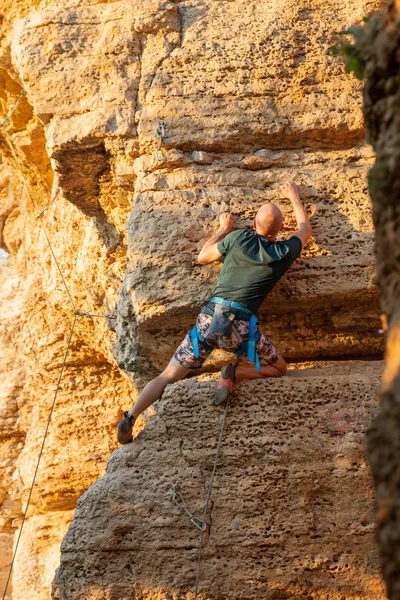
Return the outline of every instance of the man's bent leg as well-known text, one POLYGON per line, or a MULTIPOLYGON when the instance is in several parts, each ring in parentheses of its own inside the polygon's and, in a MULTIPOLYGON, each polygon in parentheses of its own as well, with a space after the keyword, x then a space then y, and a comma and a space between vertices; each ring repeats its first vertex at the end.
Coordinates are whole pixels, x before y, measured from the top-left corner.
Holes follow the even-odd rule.
MULTIPOLYGON (((136 419, 160 397, 167 385, 178 381, 184 377, 190 370, 200 368, 207 357, 211 352, 211 348, 199 344, 200 356, 195 356, 190 332, 189 331, 176 351, 168 366, 162 373, 147 384, 142 391, 134 405, 129 412, 124 413, 124 418, 119 424, 117 430, 117 439, 122 444, 126 444, 133 441, 132 430, 136 419)), ((207 321, 212 319, 207 315, 199 314, 197 320, 197 326, 202 328, 208 327, 207 321)))
POLYGON ((238 366, 235 371, 232 365, 225 365, 221 371, 221 377, 216 391, 214 395, 214 404, 219 405, 225 403, 229 394, 233 389, 234 380, 254 379, 272 377, 281 377, 287 373, 287 366, 283 358, 278 354, 278 359, 271 365, 261 363, 260 369, 258 372, 255 366, 256 365, 238 366))
POLYGON ((135 420, 161 396, 164 390, 167 385, 178 381, 184 377, 190 370, 190 369, 184 367, 174 358, 172 358, 169 364, 163 372, 144 387, 134 405, 129 412, 128 415, 134 417, 135 420))
POLYGON ((239 366, 236 370, 236 379, 252 379, 273 377, 277 378, 286 375, 287 371, 287 365, 277 349, 269 338, 264 334, 262 332, 260 338, 256 345, 256 349, 261 363, 260 371, 257 371, 255 365, 251 364, 244 366, 239 366))
POLYGON ((283 358, 279 355, 279 359, 271 365, 264 364, 263 365, 261 361, 260 371, 257 371, 255 365, 242 366, 238 366, 236 370, 235 375, 237 380, 249 379, 253 379, 273 377, 280 377, 284 376, 287 372, 287 365, 283 358))
MULTIPOLYGON (((177 349, 167 368, 158 376, 146 385, 139 396, 135 404, 129 412, 128 415, 136 419, 138 416, 159 398, 167 385, 178 381, 184 377, 191 370, 200 368, 210 353, 211 349, 206 349, 201 343, 199 344, 200 356, 195 357, 190 331, 177 349)), ((211 317, 203 314, 199 314, 196 323, 198 328, 202 331, 208 328, 211 321, 211 317)))
POLYGON ((124 418, 119 424, 117 430, 117 439, 122 444, 127 444, 133 441, 132 429, 138 416, 159 398, 168 384, 175 382, 184 377, 189 370, 179 364, 177 360, 172 358, 166 369, 157 377, 148 383, 142 391, 134 405, 130 411, 124 413, 124 418))

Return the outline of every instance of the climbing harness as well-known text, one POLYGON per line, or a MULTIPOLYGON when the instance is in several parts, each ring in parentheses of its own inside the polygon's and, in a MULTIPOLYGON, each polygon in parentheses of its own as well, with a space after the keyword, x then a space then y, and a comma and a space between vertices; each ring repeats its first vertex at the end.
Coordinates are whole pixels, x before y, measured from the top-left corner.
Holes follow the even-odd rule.
POLYGON ((161 162, 166 160, 166 156, 164 151, 162 147, 163 143, 163 138, 165 137, 165 133, 166 121, 160 120, 159 125, 155 130, 155 135, 157 142, 158 140, 158 145, 154 153, 157 161, 161 162))
POLYGON ((1 129, 7 123, 13 114, 16 110, 18 106, 26 92, 22 89, 19 97, 16 102, 16 103, 10 112, 0 125, 1 129))
MULTIPOLYGON (((53 249, 46 230, 42 221, 40 221, 41 227, 61 278, 73 310, 73 319, 69 335, 57 382, 51 407, 49 413, 45 430, 36 465, 20 527, 11 562, 2 598, 2 600, 5 600, 23 529, 26 519, 39 467, 43 452, 49 429, 66 363, 76 323, 77 317, 87 317, 114 318, 114 315, 99 315, 77 311, 75 304, 53 249)), ((3 130, 4 136, 13 156, 32 205, 37 213, 37 208, 24 175, 18 156, 14 148, 14 144, 4 126, 15 111, 25 92, 22 90, 19 98, 16 104, 4 121, 0 125, 3 130)), ((48 207, 52 201, 58 194, 58 192, 50 201, 43 211, 37 216, 39 217, 48 207)))
POLYGON ((240 347, 234 353, 238 358, 246 353, 249 361, 254 363, 257 371, 260 371, 260 362, 256 347, 261 335, 257 328, 258 322, 257 316, 253 313, 243 304, 236 302, 231 302, 219 297, 212 297, 210 302, 215 303, 213 317, 209 328, 203 336, 195 325, 190 332, 190 335, 193 347, 193 353, 196 358, 200 357, 199 343, 208 351, 214 348, 207 343, 207 338, 211 333, 215 333, 229 337, 234 336, 240 347), (248 340, 243 340, 237 330, 233 323, 237 310, 244 312, 249 316, 249 325, 248 340))
MULTIPOLYGON (((202 550, 204 534, 207 528, 207 517, 208 507, 212 491, 213 483, 215 477, 219 455, 222 443, 225 423, 229 402, 229 395, 228 397, 221 421, 217 446, 210 480, 204 507, 202 520, 198 517, 194 517, 187 507, 179 490, 179 486, 174 486, 172 489, 172 500, 188 514, 192 523, 200 530, 200 534, 196 572, 195 591, 194 600, 197 600, 201 569, 202 550)), ((234 369, 236 369, 240 361, 240 357, 238 357, 235 364, 234 369)))

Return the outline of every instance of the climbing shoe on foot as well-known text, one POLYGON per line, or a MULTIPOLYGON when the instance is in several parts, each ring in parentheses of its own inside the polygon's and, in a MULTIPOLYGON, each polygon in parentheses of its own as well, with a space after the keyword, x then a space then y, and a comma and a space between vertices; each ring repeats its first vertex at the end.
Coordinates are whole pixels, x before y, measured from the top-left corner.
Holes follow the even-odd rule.
POLYGON ((120 444, 127 444, 133 442, 132 430, 136 420, 134 416, 129 416, 127 411, 125 411, 123 420, 118 424, 117 433, 117 439, 120 444))
POLYGON ((232 391, 235 380, 235 368, 232 364, 228 364, 223 367, 221 371, 221 378, 219 382, 218 387, 214 395, 214 405, 218 406, 225 404, 229 395, 232 391))

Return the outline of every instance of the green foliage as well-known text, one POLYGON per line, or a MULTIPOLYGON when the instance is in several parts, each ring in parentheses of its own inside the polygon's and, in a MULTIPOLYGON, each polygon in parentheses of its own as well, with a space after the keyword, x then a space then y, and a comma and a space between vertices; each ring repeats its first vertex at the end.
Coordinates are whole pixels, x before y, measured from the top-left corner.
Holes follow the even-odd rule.
POLYGON ((364 18, 365 25, 361 26, 350 26, 347 30, 340 32, 340 35, 353 36, 354 43, 344 43, 339 46, 332 47, 331 51, 333 55, 343 57, 345 64, 345 68, 346 72, 353 72, 358 79, 363 81, 366 62, 367 34, 372 30, 376 30, 380 20, 379 16, 375 15, 369 19, 364 18))
POLYGON ((340 33, 343 35, 352 35, 354 39, 354 44, 344 43, 337 47, 333 47, 331 50, 333 55, 343 57, 345 62, 345 68, 346 72, 353 72, 359 81, 364 78, 365 60, 362 50, 363 45, 364 27, 360 26, 353 26, 346 30, 340 33))

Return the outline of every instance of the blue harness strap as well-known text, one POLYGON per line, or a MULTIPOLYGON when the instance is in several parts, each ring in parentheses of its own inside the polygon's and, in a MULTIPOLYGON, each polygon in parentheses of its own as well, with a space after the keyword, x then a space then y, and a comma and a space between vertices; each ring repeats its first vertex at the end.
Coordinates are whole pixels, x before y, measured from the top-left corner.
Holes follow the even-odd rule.
MULTIPOLYGON (((210 301, 246 311, 251 315, 249 325, 249 335, 248 340, 242 342, 237 350, 234 354, 239 357, 240 356, 247 352, 248 360, 254 363, 257 371, 260 371, 260 362, 258 354, 256 350, 256 345, 261 336, 260 332, 257 329, 258 320, 256 315, 252 313, 243 305, 239 303, 227 301, 217 297, 213 297, 210 301)), ((196 358, 200 358, 199 343, 208 350, 213 350, 214 348, 207 343, 205 337, 201 335, 195 325, 190 331, 190 335, 193 348, 193 353, 196 358)))
POLYGON ((247 345, 247 353, 249 361, 255 363, 256 369, 258 371, 260 371, 260 363, 257 351, 256 350, 256 344, 259 340, 261 336, 257 329, 257 324, 258 320, 255 314, 252 314, 249 325, 249 337, 247 341, 243 343, 247 345))
POLYGON ((190 332, 190 335, 193 348, 193 353, 196 358, 200 358, 199 345, 199 333, 197 329, 196 325, 195 325, 190 332))
POLYGON ((206 343, 206 338, 200 334, 195 324, 195 326, 191 329, 190 334, 191 340, 193 348, 193 353, 196 358, 200 358, 199 341, 206 350, 211 351, 215 348, 206 343))
POLYGON ((240 303, 232 301, 233 302, 217 297, 213 296, 210 301, 215 303, 234 308, 242 310, 250 314, 252 314, 250 310, 244 305, 240 303))

